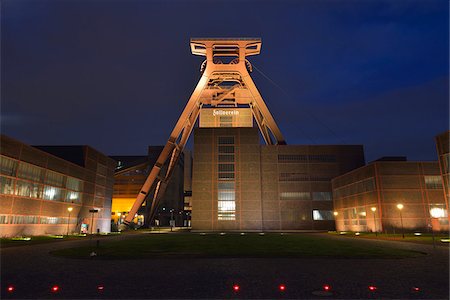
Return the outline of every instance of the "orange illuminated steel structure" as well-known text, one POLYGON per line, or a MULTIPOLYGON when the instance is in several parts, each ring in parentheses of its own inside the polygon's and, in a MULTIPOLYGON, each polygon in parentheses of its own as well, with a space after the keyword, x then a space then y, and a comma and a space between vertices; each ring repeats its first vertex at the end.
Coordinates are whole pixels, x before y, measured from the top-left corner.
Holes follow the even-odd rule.
POLYGON ((197 120, 201 109, 208 107, 249 107, 267 145, 286 144, 285 140, 254 83, 249 73, 252 72, 252 66, 246 57, 259 54, 261 47, 261 39, 257 38, 193 38, 190 42, 192 54, 207 57, 201 66, 202 76, 199 81, 175 126, 164 148, 152 169, 124 222, 125 225, 129 225, 153 186, 155 187, 149 215, 151 219, 154 217, 155 211, 167 185, 181 152, 182 152, 197 120))

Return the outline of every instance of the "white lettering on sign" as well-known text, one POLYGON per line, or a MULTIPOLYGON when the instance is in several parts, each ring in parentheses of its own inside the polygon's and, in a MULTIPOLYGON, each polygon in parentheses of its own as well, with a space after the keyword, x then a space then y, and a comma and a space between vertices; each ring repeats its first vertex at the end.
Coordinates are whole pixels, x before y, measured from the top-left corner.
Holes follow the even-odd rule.
POLYGON ((239 111, 235 110, 215 110, 214 108, 213 112, 213 116, 217 116, 218 114, 218 116, 239 115, 239 111))

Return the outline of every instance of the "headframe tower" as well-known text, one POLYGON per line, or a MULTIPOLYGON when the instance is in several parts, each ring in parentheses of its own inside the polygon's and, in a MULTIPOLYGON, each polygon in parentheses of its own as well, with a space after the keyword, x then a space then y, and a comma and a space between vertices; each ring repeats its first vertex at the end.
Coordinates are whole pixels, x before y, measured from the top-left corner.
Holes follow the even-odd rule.
POLYGON ((266 144, 271 145, 282 145, 286 144, 283 136, 251 77, 252 66, 246 57, 259 54, 261 47, 261 38, 193 38, 190 42, 191 51, 193 55, 205 56, 201 69, 202 75, 197 85, 170 135, 168 140, 140 191, 129 213, 123 223, 129 225, 140 207, 147 197, 152 197, 150 212, 150 219, 153 219, 160 200, 164 193, 179 157, 184 148, 202 109, 214 107, 246 107, 250 108, 254 119, 266 144), (153 194, 149 193, 153 190, 153 194))

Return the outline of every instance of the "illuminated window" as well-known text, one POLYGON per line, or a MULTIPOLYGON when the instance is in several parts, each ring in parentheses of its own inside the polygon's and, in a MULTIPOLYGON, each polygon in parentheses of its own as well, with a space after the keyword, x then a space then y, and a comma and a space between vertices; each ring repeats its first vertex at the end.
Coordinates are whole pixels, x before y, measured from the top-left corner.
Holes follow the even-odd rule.
POLYGON ((45 178, 45 183, 56 186, 61 187, 63 186, 64 178, 64 177, 66 177, 61 174, 51 171, 47 170, 46 179, 45 178))
POLYGON ((1 165, 1 174, 7 175, 10 176, 16 176, 17 164, 18 164, 17 161, 3 156, 0 157, 1 162, 0 167, 1 165))
POLYGON ((441 189, 442 187, 442 181, 441 176, 424 176, 425 184, 427 189, 441 189))
POLYGON ((309 200, 311 199, 310 194, 309 192, 280 192, 280 200, 309 200))
POLYGON ((82 194, 78 192, 71 191, 67 191, 66 196, 66 202, 75 203, 81 203, 81 196, 82 194))
POLYGON ((64 190, 63 190, 59 188, 50 186, 45 186, 44 189, 44 194, 43 198, 47 200, 51 200, 58 201, 64 200, 64 190))
POLYGON ((235 181, 235 163, 234 165, 235 154, 234 137, 230 136, 224 136, 222 137, 218 137, 218 167, 217 165, 218 180, 217 184, 218 190, 217 198, 218 202, 218 220, 224 221, 231 220, 235 220, 235 181))
POLYGON ((42 186, 39 184, 31 182, 26 181, 18 180, 16 184, 16 187, 15 194, 21 196, 35 198, 42 198, 42 186))
POLYGON ((332 199, 332 193, 330 192, 313 192, 312 195, 313 200, 320 201, 331 201, 332 199))
POLYGON ((83 189, 83 181, 80 180, 72 177, 67 177, 66 184, 67 189, 69 189, 75 191, 81 192, 83 189))
POLYGON ((331 210, 315 210, 317 209, 313 210, 313 220, 334 220, 334 218, 333 214, 331 210))
POLYGON ((440 204, 430 204, 429 207, 429 212, 431 217, 434 218, 447 218, 448 216, 448 212, 444 203, 440 204))
POLYGON ((18 172, 17 176, 24 179, 27 179, 39 182, 40 180, 41 182, 42 169, 38 167, 24 162, 20 162, 18 169, 18 172))
POLYGON ((14 186, 15 180, 10 178, 5 177, 1 176, 3 177, 0 177, 0 193, 3 194, 13 194, 14 192, 14 186))

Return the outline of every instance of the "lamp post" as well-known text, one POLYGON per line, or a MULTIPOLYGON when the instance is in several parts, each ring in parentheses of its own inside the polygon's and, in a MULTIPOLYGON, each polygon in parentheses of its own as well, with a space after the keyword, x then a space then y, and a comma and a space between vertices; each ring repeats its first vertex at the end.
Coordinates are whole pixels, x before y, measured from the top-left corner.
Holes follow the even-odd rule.
POLYGON ((338 212, 336 211, 333 212, 333 213, 335 221, 336 229, 337 232, 337 221, 336 217, 338 216, 338 212))
POLYGON ((376 237, 377 235, 377 230, 376 217, 375 213, 377 209, 376 207, 371 207, 371 211, 373 212, 374 226, 376 237))
POLYGON ((437 219, 437 221, 439 217, 443 217, 445 215, 439 209, 434 208, 430 209, 430 211, 431 221, 430 219, 432 235, 433 244, 433 248, 435 248, 435 235, 434 231, 435 229, 433 225, 433 219, 437 219))
POLYGON ((174 209, 171 209, 170 211, 171 215, 170 226, 171 231, 173 230, 174 224, 174 209))
POLYGON ((69 207, 67 208, 68 212, 68 216, 67 231, 67 237, 69 234, 69 229, 70 219, 70 215, 73 209, 72 207, 69 207))
POLYGON ((404 209, 404 205, 400 203, 396 205, 398 206, 397 207, 399 210, 401 222, 402 236, 403 239, 404 237, 404 230, 402 216, 402 212, 401 214, 403 207, 404 209))

